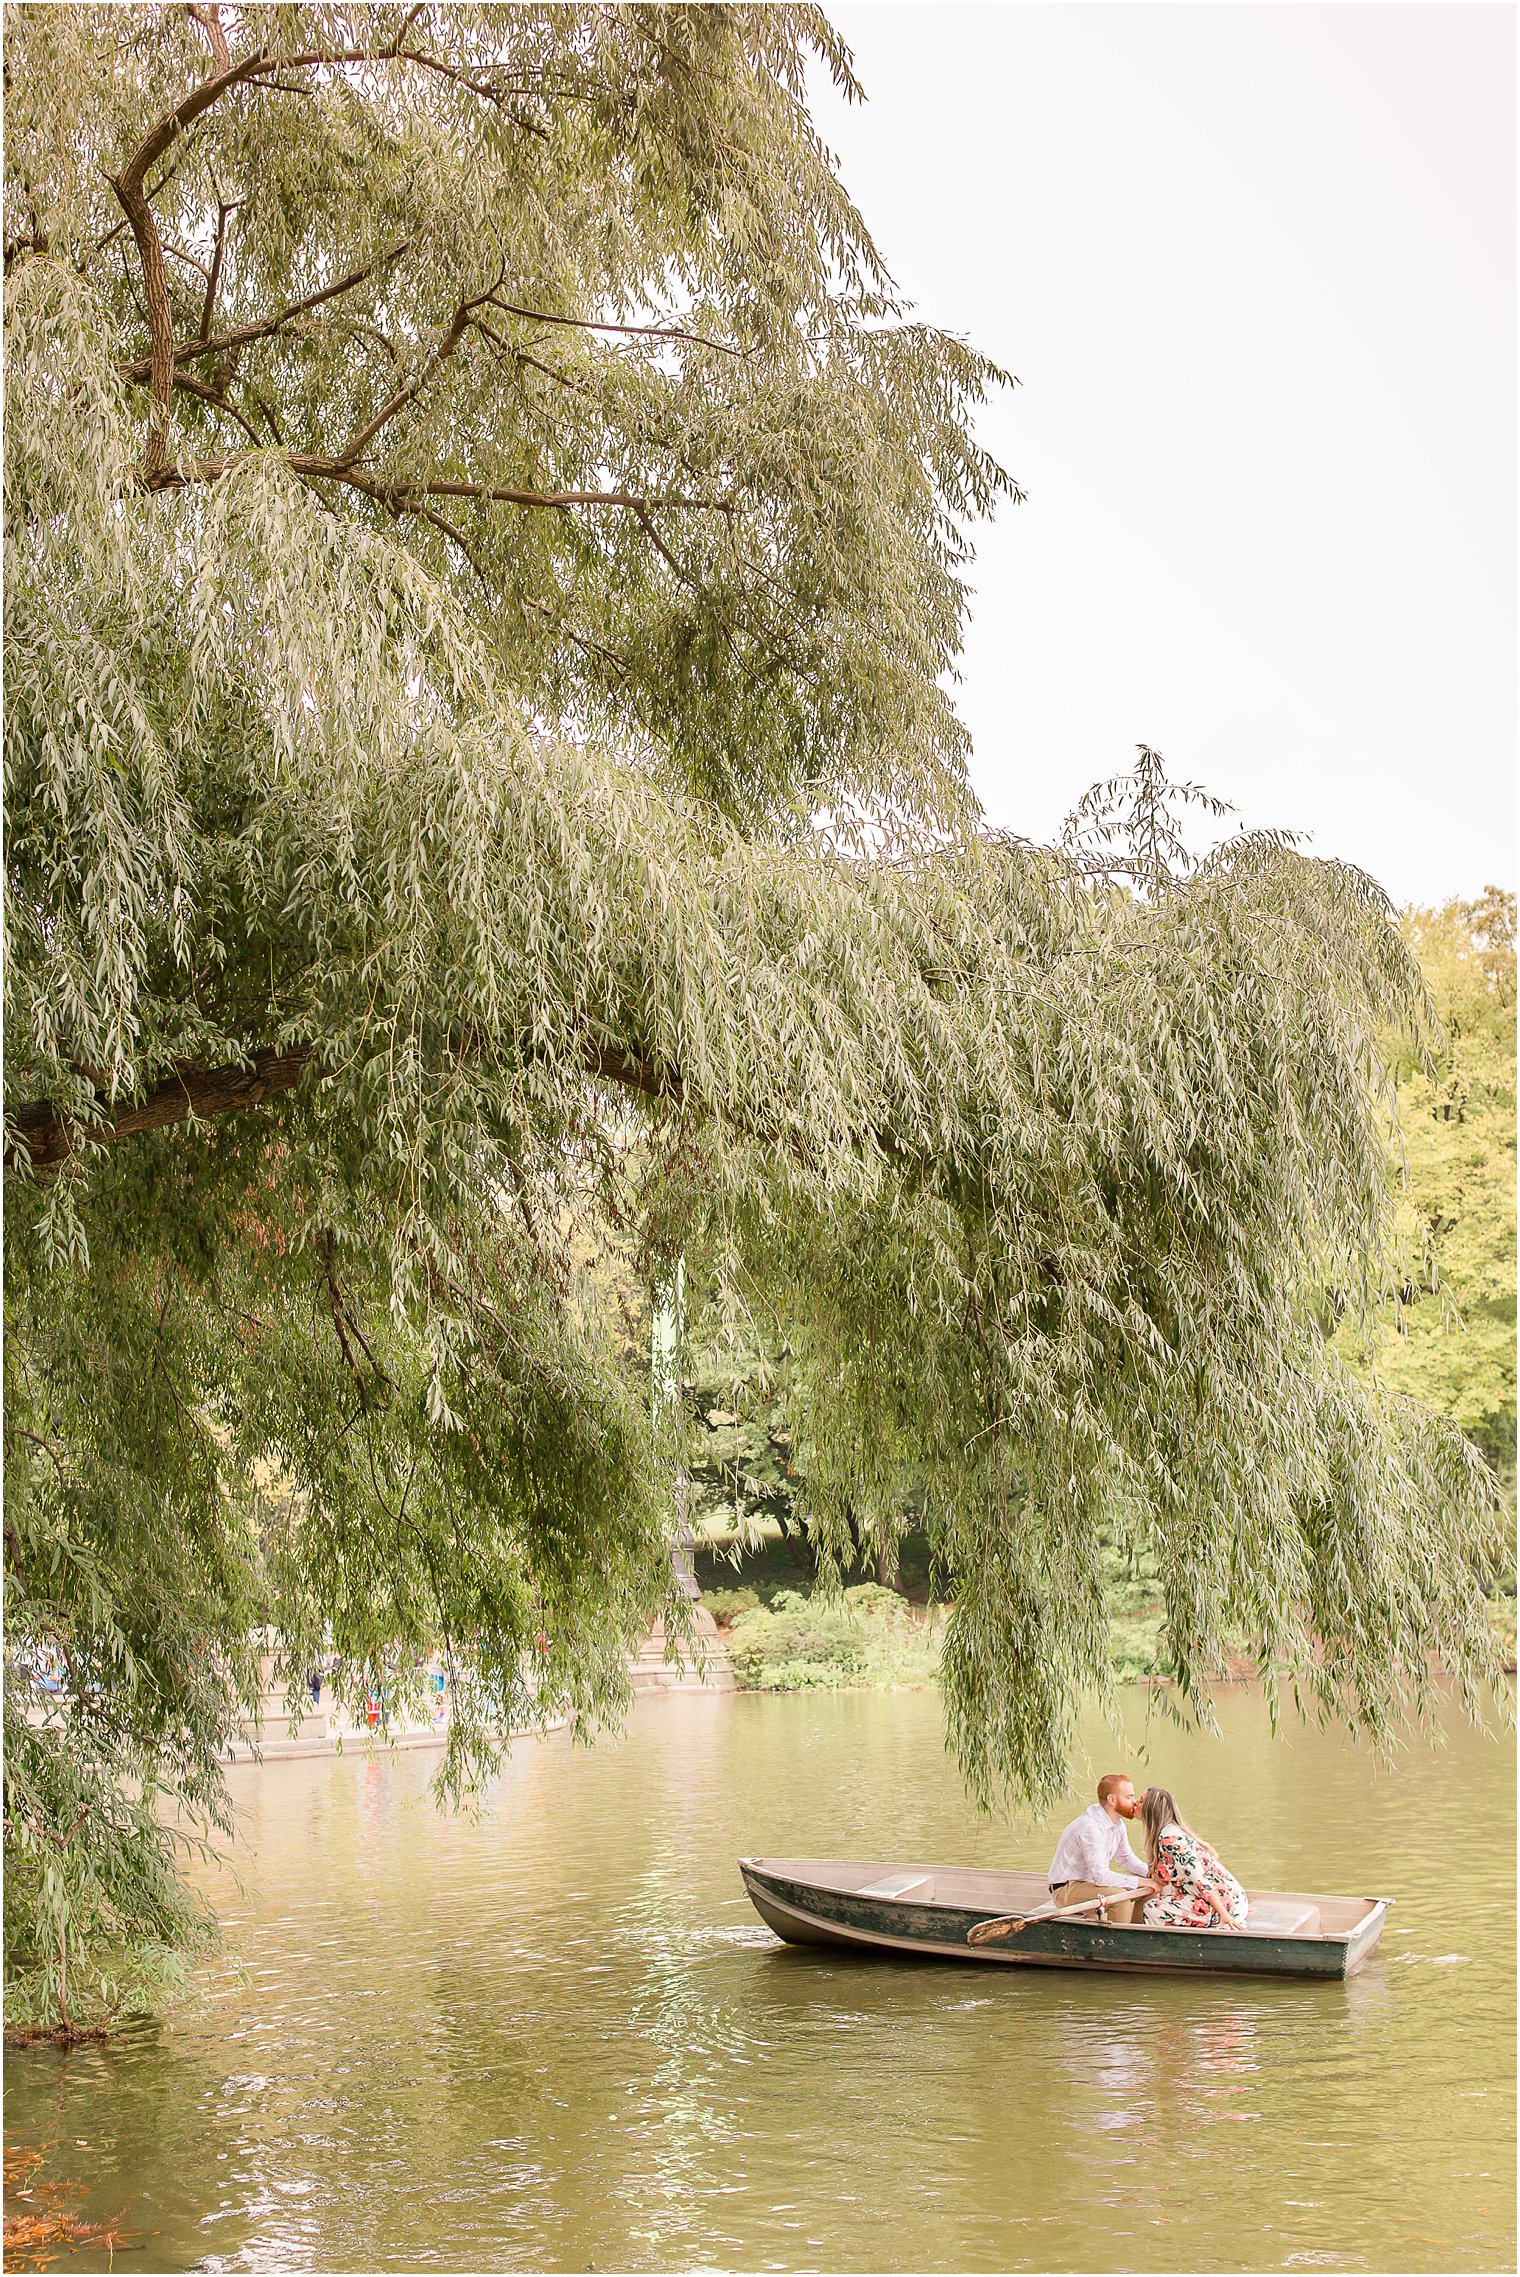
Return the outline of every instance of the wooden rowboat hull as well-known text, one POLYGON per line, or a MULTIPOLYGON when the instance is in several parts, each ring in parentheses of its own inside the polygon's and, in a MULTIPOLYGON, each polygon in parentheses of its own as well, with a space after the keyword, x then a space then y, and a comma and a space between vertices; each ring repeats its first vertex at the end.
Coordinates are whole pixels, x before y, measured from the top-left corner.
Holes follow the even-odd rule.
POLYGON ((748 1858, 739 1861, 746 1892, 766 1925, 789 1943, 840 1947, 885 1957, 915 1957, 980 1964, 1114 1970, 1126 1973, 1280 1976, 1342 1982, 1359 1971, 1377 1946, 1391 1901, 1277 1892, 1250 1893, 1252 1913, 1244 1931, 1153 1929, 1079 1919, 1036 1924, 1010 1939, 968 1947, 966 1934, 976 1923, 1050 1904, 1047 1886, 1034 1875, 878 1863, 748 1858))

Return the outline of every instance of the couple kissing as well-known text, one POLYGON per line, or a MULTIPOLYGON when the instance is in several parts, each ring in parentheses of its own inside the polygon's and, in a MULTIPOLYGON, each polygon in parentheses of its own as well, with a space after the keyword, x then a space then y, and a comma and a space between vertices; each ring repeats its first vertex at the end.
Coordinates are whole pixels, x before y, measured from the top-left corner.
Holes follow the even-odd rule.
POLYGON ((1057 1909, 1102 1901, 1099 1919, 1151 1928, 1219 1928, 1236 1932, 1245 1926, 1248 1910, 1247 1894, 1213 1849, 1188 1827, 1168 1789, 1153 1786, 1137 1797, 1129 1776, 1110 1773, 1098 1781, 1097 1800, 1062 1832, 1048 1873, 1052 1902, 1057 1909), (1147 1856, 1143 1862, 1130 1846, 1124 1823, 1140 1821, 1147 1856))

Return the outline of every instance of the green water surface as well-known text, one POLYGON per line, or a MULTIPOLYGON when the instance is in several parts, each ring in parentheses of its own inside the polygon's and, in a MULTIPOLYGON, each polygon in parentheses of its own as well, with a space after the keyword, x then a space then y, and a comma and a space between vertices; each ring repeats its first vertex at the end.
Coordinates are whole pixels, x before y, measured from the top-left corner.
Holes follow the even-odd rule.
MULTIPOLYGON (((558 1737, 522 1744, 475 1823, 433 1810, 428 1753, 283 1762, 230 1774, 246 1842, 240 1882, 214 1881, 228 1943, 203 2007, 116 2045, 13 2055, 8 2066, 7 2137, 48 2149, 46 2173, 80 2190, 79 2211, 126 2227, 116 2270, 1428 2271, 1513 2269, 1515 1886, 1512 1745, 1453 1722, 1443 1751, 1412 1750, 1388 1773, 1337 1735, 1299 1729, 1273 1741, 1260 1699, 1244 1688, 1223 1695, 1220 1739, 1180 1732, 1131 1694, 1127 1747, 1091 1730, 1092 1765, 1164 1780, 1246 1884, 1397 1897, 1380 1955, 1351 1985, 1165 1980, 873 1960, 781 1947, 744 1900, 733 1861, 745 1852, 1045 1866, 1051 1829, 1006 1830, 975 1815, 944 1755, 935 1693, 661 1698, 640 1706, 622 1740, 585 1751, 558 1737)), ((54 2266, 106 2267, 100 2252, 54 2266)))

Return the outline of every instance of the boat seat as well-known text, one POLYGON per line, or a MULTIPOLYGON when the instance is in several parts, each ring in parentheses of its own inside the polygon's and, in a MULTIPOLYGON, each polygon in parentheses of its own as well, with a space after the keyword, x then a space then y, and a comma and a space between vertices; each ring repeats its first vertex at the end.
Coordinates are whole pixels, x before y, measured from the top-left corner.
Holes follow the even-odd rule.
POLYGON ((927 1898, 932 1889, 932 1878, 919 1873, 898 1873, 884 1878, 855 1892, 858 1896, 884 1899, 901 1898, 909 1895, 927 1898))
POLYGON ((1247 1930, 1273 1936, 1316 1936, 1320 1934, 1320 1912, 1318 1907, 1299 1899, 1281 1898, 1256 1900, 1250 1906, 1246 1925, 1247 1930))

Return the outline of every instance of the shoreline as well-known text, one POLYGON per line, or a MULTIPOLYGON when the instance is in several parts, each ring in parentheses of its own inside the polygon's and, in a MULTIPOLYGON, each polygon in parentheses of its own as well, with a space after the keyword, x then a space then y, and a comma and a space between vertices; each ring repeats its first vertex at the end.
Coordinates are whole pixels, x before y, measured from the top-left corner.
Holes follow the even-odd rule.
MULTIPOLYGON (((290 1736, 265 1740, 240 1739, 221 1753, 220 1759, 226 1767, 294 1760, 443 1747, 447 1742, 450 1728, 446 1725, 389 1732, 382 1729, 354 1728, 310 1739, 290 1736)), ((547 1735, 565 1728, 569 1719, 561 1715, 541 1725, 518 1727, 505 1735, 506 1742, 547 1735)))
MULTIPOLYGON (((308 1736, 288 1730, 291 1719, 282 1712, 277 1720, 288 1727, 283 1735, 264 1737, 243 1735, 219 1752, 219 1760, 226 1768, 283 1761, 440 1748, 448 1743, 449 1721, 391 1729, 349 1725, 308 1736)), ((726 1659, 711 1654, 695 1668, 662 1666, 653 1681, 638 1681, 647 1671, 636 1663, 628 1705, 630 1713, 642 1700, 704 1695, 715 1698, 738 1690, 729 1676, 726 1659)), ((570 1715, 560 1713, 500 1735, 508 1746, 517 1740, 549 1736, 569 1728, 570 1715)))
MULTIPOLYGON (((240 1739, 219 1758, 227 1769, 271 1763, 442 1748, 447 1744, 448 1726, 444 1725, 388 1732, 361 1727, 312 1738, 284 1737, 259 1741, 240 1739)), ((712 1683, 689 1675, 677 1682, 636 1687, 629 1702, 629 1714, 644 1700, 677 1697, 792 1697, 804 1692, 856 1695, 914 1693, 939 1689, 936 1675, 906 1682, 875 1684, 865 1683, 804 1687, 712 1683)), ((504 1736, 504 1744, 552 1736, 568 1728, 571 1718, 560 1714, 542 1723, 517 1727, 504 1736)), ((1150 1673, 1133 1673, 1115 1680, 1147 1691, 1175 1689, 1175 1677, 1150 1673)), ((1211 1679, 1214 1686, 1236 1690, 1260 1685, 1254 1671, 1228 1670, 1211 1679)), ((1516 1676, 1515 1662, 1507 1662, 1502 1673, 1508 1678, 1516 1676)))

